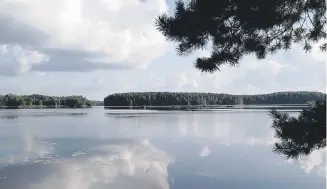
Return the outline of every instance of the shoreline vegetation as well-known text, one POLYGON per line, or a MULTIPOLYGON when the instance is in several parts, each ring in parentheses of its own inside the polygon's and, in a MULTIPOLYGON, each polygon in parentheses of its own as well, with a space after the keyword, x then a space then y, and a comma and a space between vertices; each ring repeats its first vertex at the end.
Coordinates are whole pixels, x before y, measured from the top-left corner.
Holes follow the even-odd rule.
POLYGON ((310 107, 310 105, 308 104, 284 104, 276 105, 273 104, 269 105, 181 105, 161 106, 104 106, 105 109, 127 109, 140 110, 144 109, 151 110, 177 110, 198 111, 202 111, 223 110, 231 110, 236 109, 234 110, 241 109, 245 109, 243 110, 250 109, 264 110, 268 109, 289 110, 301 110, 301 109, 310 107))
POLYGON ((27 95, 23 95, 7 94, 5 95, 0 95, 0 109, 38 109, 45 108, 43 109, 62 108, 89 108, 93 106, 94 102, 82 96, 62 96, 62 97, 42 95, 37 94, 27 95))
POLYGON ((109 95, 103 99, 105 108, 114 109, 124 109, 128 108, 137 109, 186 109, 186 110, 193 109, 232 109, 236 108, 249 109, 265 109, 269 108, 286 109, 300 109, 308 107, 311 104, 316 101, 322 100, 326 98, 326 94, 320 92, 298 91, 294 92, 291 91, 287 92, 277 92, 268 94, 246 95, 237 95, 217 93, 195 93, 173 92, 142 92, 120 93, 109 95))
POLYGON ((0 109, 43 109, 66 108, 90 108, 94 106, 103 106, 108 109, 142 109, 165 110, 198 110, 225 109, 268 109, 272 108, 283 109, 300 109, 308 107, 313 102, 325 99, 326 98, 326 94, 319 92, 301 91, 291 92, 277 92, 268 94, 246 95, 238 95, 218 93, 196 93, 174 92, 141 92, 119 93, 111 94, 104 98, 104 101, 95 101, 89 100, 85 97, 80 95, 70 96, 51 96, 35 94, 29 95, 18 95, 12 94, 0 95, 0 109))

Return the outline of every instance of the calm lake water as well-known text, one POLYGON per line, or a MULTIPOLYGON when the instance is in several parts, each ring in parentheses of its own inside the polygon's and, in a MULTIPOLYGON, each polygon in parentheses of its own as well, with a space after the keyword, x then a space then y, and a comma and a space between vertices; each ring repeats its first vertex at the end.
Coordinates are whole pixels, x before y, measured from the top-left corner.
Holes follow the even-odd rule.
POLYGON ((263 110, 182 111, 119 110, 106 110, 102 108, 91 108, 93 109, 57 110, 0 110, 0 189, 7 189, 322 189, 326 188, 326 160, 325 151, 316 151, 310 156, 297 161, 286 161, 284 157, 272 153, 272 146, 274 142, 273 131, 270 127, 271 121, 267 111, 263 110))

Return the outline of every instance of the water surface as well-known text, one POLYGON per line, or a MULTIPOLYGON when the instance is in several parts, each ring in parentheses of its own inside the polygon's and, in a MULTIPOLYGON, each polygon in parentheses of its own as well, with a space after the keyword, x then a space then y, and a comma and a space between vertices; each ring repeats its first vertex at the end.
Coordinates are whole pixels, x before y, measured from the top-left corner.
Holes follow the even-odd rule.
POLYGON ((0 189, 135 189, 278 189, 325 189, 325 175, 326 157, 324 151, 317 151, 310 156, 297 161, 286 161, 284 157, 274 154, 271 149, 274 142, 273 130, 269 128, 271 121, 266 111, 239 110, 201 111, 164 111, 142 110, 106 110, 102 108, 91 109, 35 110, 0 110, 0 189))

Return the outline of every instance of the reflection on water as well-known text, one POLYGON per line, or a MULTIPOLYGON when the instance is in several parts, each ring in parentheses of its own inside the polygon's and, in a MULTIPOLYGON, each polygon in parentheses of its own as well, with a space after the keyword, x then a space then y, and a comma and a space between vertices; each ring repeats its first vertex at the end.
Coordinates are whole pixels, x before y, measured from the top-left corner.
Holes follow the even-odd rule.
POLYGON ((43 109, 39 110, 35 109, 31 110, 25 109, 21 109, 11 110, 5 109, 7 110, 0 110, 0 120, 3 119, 16 119, 22 117, 42 117, 57 116, 55 117, 62 116, 86 116, 87 114, 87 112, 78 112, 78 110, 75 112, 70 111, 72 110, 56 109, 58 110, 50 109, 43 109))
POLYGON ((291 189, 319 189, 325 188, 325 175, 326 157, 324 151, 317 151, 310 156, 297 161, 288 161, 272 152, 271 146, 274 142, 273 132, 269 127, 271 121, 266 111, 256 112, 252 111, 218 112, 196 111, 197 112, 167 111, 131 110, 106 110, 99 108, 78 110, 12 110, 0 111, 0 117, 15 115, 17 119, 0 119, 0 189, 105 189, 109 188, 126 189, 142 188, 147 189, 253 189, 259 188, 272 189, 280 188, 291 189), (45 116, 33 116, 37 114, 45 116))

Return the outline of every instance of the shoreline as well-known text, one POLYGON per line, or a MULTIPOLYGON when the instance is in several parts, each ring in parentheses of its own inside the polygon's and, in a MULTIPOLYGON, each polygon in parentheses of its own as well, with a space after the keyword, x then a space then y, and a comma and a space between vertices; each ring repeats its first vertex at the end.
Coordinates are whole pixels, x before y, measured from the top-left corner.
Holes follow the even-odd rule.
POLYGON ((236 109, 274 109, 274 108, 279 110, 288 109, 301 110, 301 109, 309 107, 309 104, 271 104, 259 105, 252 104, 250 105, 182 105, 162 106, 104 106, 105 109, 122 109, 143 110, 184 110, 188 111, 197 110, 213 110, 226 109, 231 110, 236 109))
POLYGON ((244 105, 181 105, 159 106, 85 106, 79 107, 57 106, 40 106, 36 105, 28 106, 0 106, 0 110, 3 109, 84 109, 98 107, 102 107, 105 109, 120 109, 125 110, 123 109, 142 110, 183 110, 187 111, 198 110, 219 110, 226 109, 231 110, 236 109, 275 109, 279 110, 288 109, 297 110, 309 107, 311 105, 307 104, 251 104, 247 105, 243 104, 244 105))
POLYGON ((40 106, 34 105, 36 106, 32 105, 34 106, 0 106, 0 109, 81 109, 92 108, 92 106, 76 107, 60 106, 61 107, 56 106, 58 107, 52 106, 40 106))

